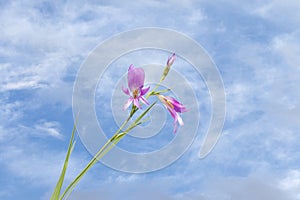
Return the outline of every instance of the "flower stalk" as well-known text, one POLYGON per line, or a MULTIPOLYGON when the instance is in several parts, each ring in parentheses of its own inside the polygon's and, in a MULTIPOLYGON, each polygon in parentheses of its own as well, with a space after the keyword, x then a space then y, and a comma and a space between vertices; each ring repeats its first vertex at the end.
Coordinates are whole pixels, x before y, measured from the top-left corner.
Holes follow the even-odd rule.
POLYGON ((95 155, 93 158, 79 174, 68 186, 63 193, 59 199, 60 200, 67 198, 77 184, 94 164, 111 150, 128 132, 140 124, 141 119, 145 116, 156 103, 155 101, 127 128, 124 132, 121 132, 122 128, 128 123, 131 118, 131 116, 129 116, 125 122, 124 122, 118 130, 104 145, 95 155))

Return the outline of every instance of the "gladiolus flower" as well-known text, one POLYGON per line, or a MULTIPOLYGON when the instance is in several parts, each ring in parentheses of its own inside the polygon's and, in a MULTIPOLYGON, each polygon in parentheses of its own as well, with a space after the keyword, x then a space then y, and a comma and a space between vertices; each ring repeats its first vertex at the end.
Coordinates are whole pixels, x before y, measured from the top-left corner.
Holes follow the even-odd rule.
POLYGON ((157 95, 157 96, 159 99, 167 109, 170 113, 172 117, 174 120, 174 132, 178 131, 177 130, 177 121, 181 127, 182 126, 184 125, 184 124, 182 119, 178 113, 182 113, 187 111, 186 107, 175 99, 171 97, 161 95, 157 95))
POLYGON ((149 91, 150 87, 146 88, 144 88, 144 84, 145 76, 144 70, 141 68, 133 68, 135 67, 131 64, 128 70, 128 85, 129 89, 127 88, 122 87, 123 92, 128 95, 130 96, 130 97, 124 106, 124 110, 125 110, 133 103, 136 107, 141 108, 139 101, 140 101, 145 104, 149 104, 148 102, 143 96, 149 91), (130 93, 131 91, 131 95, 130 93))

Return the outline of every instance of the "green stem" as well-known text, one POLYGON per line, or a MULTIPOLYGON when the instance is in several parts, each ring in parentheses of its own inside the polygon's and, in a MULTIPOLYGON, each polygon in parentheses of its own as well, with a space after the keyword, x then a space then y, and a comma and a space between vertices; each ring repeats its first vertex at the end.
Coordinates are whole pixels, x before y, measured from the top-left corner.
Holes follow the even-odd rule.
POLYGON ((97 153, 94 157, 81 172, 74 180, 71 184, 70 183, 66 189, 65 189, 63 193, 59 199, 62 200, 64 197, 69 195, 72 190, 81 178, 95 163, 99 158, 101 154, 101 153, 109 144, 120 132, 126 125, 129 121, 133 115, 136 111, 132 111, 135 110, 133 106, 131 113, 128 117, 119 128, 116 132, 103 146, 97 153))
POLYGON ((146 99, 147 99, 152 95, 154 94, 157 88, 161 85, 162 81, 161 79, 160 82, 156 84, 156 86, 150 91, 152 92, 150 92, 146 95, 146 99))
POLYGON ((121 134, 120 132, 125 126, 129 121, 133 115, 137 110, 133 105, 133 107, 131 112, 129 116, 120 127, 116 132, 104 145, 96 154, 93 158, 87 165, 79 174, 68 186, 63 193, 59 199, 61 200, 69 196, 69 195, 72 191, 76 185, 89 169, 100 159, 107 153, 131 130, 138 125, 139 125, 139 122, 145 115, 155 104, 157 102, 155 102, 150 106, 123 132, 121 134))
POLYGON ((59 199, 61 200, 65 198, 63 197, 68 197, 70 193, 71 193, 73 189, 83 176, 96 162, 96 161, 104 155, 100 156, 101 154, 109 144, 111 141, 112 140, 108 140, 105 144, 97 153, 93 158, 87 165, 74 180, 65 190, 59 199))

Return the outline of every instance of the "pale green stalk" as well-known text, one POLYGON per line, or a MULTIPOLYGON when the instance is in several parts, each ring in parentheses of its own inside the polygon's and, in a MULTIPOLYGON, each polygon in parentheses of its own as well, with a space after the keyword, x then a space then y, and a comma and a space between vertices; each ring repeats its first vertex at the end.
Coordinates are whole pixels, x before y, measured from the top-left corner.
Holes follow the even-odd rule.
POLYGON ((118 130, 104 145, 96 154, 93 158, 87 165, 74 180, 69 185, 62 194, 59 199, 61 200, 68 197, 69 195, 80 180, 91 167, 100 159, 107 153, 131 130, 135 127, 140 124, 140 120, 145 116, 145 114, 157 103, 155 102, 145 110, 124 132, 120 133, 120 132, 128 122, 136 111, 134 106, 132 109, 135 111, 131 111, 131 113, 127 119, 120 127, 118 130))
POLYGON ((147 99, 152 95, 154 94, 156 89, 161 85, 162 81, 161 79, 160 82, 150 91, 152 92, 150 92, 146 95, 146 99, 147 99))
POLYGON ((150 92, 146 95, 146 99, 148 99, 151 95, 155 94, 155 90, 159 87, 164 80, 168 73, 169 72, 165 73, 166 69, 170 69, 170 67, 166 66, 164 71, 163 75, 162 75, 160 80, 159 83, 157 83, 155 87, 150 91, 152 92, 150 92))

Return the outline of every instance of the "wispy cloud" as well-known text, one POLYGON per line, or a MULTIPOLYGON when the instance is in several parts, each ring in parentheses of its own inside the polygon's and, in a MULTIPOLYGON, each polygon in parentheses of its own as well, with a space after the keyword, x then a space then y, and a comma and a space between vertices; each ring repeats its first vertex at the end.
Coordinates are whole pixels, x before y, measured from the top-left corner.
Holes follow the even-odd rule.
POLYGON ((42 123, 35 125, 35 127, 34 128, 38 130, 36 131, 40 131, 44 132, 49 135, 56 138, 61 139, 62 139, 63 136, 61 134, 59 130, 58 123, 56 122, 42 122, 42 123))

